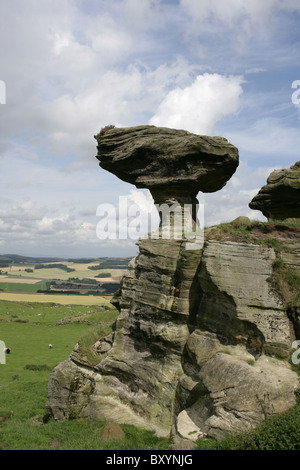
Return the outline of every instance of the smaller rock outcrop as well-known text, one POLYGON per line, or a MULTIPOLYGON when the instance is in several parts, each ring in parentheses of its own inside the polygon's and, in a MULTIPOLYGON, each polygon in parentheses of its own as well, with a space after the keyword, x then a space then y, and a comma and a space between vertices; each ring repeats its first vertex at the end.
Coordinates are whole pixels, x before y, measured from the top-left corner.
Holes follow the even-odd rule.
POLYGON ((252 200, 249 204, 250 209, 259 210, 270 220, 284 220, 294 218, 300 218, 300 160, 287 169, 274 170, 267 179, 267 183, 252 200))

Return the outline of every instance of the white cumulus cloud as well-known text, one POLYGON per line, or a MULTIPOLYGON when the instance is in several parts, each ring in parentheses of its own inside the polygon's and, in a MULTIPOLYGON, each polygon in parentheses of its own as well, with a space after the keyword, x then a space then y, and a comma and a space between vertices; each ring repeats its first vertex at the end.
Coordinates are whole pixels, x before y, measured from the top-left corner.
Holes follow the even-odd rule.
POLYGON ((244 79, 240 76, 224 76, 215 73, 213 74, 206 73, 202 75, 199 75, 191 85, 184 88, 176 88, 170 91, 159 106, 154 116, 150 119, 149 123, 153 125, 184 129, 195 133, 213 135, 215 124, 224 117, 237 112, 240 105, 240 97, 243 93, 242 84, 244 79))

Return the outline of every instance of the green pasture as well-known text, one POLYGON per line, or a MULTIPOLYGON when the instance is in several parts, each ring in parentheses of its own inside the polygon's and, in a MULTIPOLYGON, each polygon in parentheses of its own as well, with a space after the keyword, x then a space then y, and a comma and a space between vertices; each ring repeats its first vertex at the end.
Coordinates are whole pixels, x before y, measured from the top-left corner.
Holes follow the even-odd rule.
POLYGON ((68 358, 75 344, 94 333, 100 326, 101 330, 110 330, 118 314, 112 306, 108 309, 107 305, 97 306, 75 305, 41 304, 29 302, 16 302, 0 301, 0 338, 11 351, 6 357, 6 364, 0 364, 0 417, 7 417, 6 421, 0 423, 0 450, 70 450, 141 449, 165 449, 169 444, 167 440, 157 438, 153 432, 139 430, 131 426, 122 426, 127 438, 123 441, 100 441, 99 435, 104 422, 93 422, 89 420, 76 419, 58 422, 53 419, 48 420, 46 412, 47 387, 51 370, 62 361, 68 358), (48 348, 51 342, 53 349, 48 348))
POLYGON ((18 282, 0 282, 0 291, 9 292, 28 292, 35 293, 39 291, 37 290, 46 290, 47 287, 45 283, 40 282, 33 284, 24 283, 18 282))

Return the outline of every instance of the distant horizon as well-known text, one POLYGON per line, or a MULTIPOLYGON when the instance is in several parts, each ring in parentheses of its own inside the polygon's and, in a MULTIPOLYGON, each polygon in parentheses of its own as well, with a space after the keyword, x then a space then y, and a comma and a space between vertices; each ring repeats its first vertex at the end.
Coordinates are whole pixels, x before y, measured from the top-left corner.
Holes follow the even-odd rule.
MULTIPOLYGON (((92 259, 111 258, 130 258, 133 256, 129 255, 127 256, 123 254, 124 255, 116 256, 66 256, 68 257, 41 255, 31 255, 16 253, 0 253, 0 257, 6 257, 12 256, 37 259, 49 259, 58 260, 56 261, 62 260, 67 261, 73 259, 92 259)), ((1 271, 1 266, 0 269, 1 271)))

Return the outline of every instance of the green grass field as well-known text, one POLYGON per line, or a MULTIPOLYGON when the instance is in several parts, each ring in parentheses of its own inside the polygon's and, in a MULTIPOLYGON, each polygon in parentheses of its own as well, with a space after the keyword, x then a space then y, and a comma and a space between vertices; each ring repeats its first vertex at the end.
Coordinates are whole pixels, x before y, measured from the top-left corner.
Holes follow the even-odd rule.
MULTIPOLYGON (((75 271, 67 272, 57 268, 37 269, 30 265, 4 267, 0 277, 0 339, 12 352, 5 356, 6 364, 0 364, 0 449, 17 450, 49 450, 53 449, 68 450, 123 450, 166 449, 169 444, 168 440, 158 438, 151 432, 136 429, 132 426, 122 426, 126 436, 125 441, 101 441, 98 436, 104 423, 87 420, 68 420, 60 423, 52 419, 45 423, 47 391, 50 372, 58 364, 69 357, 76 343, 93 336, 100 322, 102 331, 110 331, 118 313, 110 303, 111 296, 92 296, 36 293, 46 287, 46 282, 52 279, 66 280, 71 277, 86 278, 93 278, 98 274, 107 270, 91 270, 87 268, 93 264, 71 263, 67 265, 75 271), (32 268, 34 272, 26 272, 25 268, 32 268), (50 342, 54 348, 49 348, 50 342), (2 423, 4 417, 8 418, 2 423)), ((124 269, 109 268, 109 272, 116 279, 124 274, 124 269)))
POLYGON ((0 364, 0 416, 10 417, 0 425, 0 449, 15 450, 39 450, 64 449, 68 450, 135 449, 157 449, 166 448, 168 441, 164 439, 159 439, 151 432, 137 430, 131 426, 123 426, 126 436, 125 441, 111 442, 102 442, 98 437, 104 423, 85 420, 69 420, 61 423, 51 419, 46 423, 42 422, 46 412, 47 386, 51 370, 59 363, 68 358, 77 341, 95 330, 99 322, 110 328, 118 313, 112 306, 110 310, 102 306, 43 304, 27 302, 16 302, 0 301, 0 338, 11 351, 6 357, 6 364, 0 364), (80 318, 89 319, 91 324, 74 322, 80 318), (49 350, 49 342, 54 346, 49 350), (60 320, 69 319, 66 323, 60 320), (70 323, 70 318, 75 320, 70 323))
POLYGON ((39 290, 45 290, 47 287, 45 283, 40 282, 33 284, 33 283, 11 282, 0 282, 0 293, 1 291, 8 292, 26 292, 35 293, 39 290))

